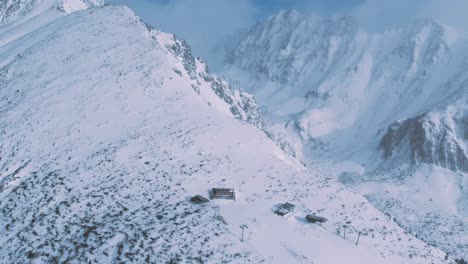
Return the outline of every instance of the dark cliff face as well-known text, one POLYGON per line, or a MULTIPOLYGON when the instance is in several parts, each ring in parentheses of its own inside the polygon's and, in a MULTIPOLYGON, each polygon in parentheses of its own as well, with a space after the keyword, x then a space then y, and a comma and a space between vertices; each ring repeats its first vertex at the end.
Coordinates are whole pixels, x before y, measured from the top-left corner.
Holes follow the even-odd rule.
POLYGON ((414 164, 423 163, 428 164, 432 164, 455 171, 468 172, 468 158, 464 150, 464 142, 467 138, 468 130, 468 112, 463 112, 454 117, 426 113, 406 120, 394 122, 388 129, 386 133, 382 138, 380 142, 380 147, 386 160, 393 160, 399 162, 409 161, 414 164), (434 116, 439 117, 434 119, 434 116))

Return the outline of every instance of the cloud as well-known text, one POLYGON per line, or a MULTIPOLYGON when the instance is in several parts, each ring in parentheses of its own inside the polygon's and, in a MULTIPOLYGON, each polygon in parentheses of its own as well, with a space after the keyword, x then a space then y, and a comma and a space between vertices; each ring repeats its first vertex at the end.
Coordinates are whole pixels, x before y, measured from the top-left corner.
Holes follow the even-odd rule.
POLYGON ((209 62, 211 67, 220 63, 219 59, 212 52, 214 45, 221 39, 241 28, 252 25, 255 21, 259 11, 251 0, 179 0, 175 1, 165 0, 142 0, 138 1, 118 0, 110 0, 110 4, 123 4, 127 5, 134 10, 136 14, 149 24, 163 31, 175 33, 179 37, 188 41, 192 48, 194 55, 201 56, 209 62))
POLYGON ((354 16, 365 27, 372 31, 380 31, 397 27, 402 27, 418 19, 431 18, 439 22, 450 26, 462 31, 466 31, 468 26, 468 16, 465 14, 468 9, 468 0, 393 0, 389 1, 385 0, 366 0, 365 2, 352 8, 348 13, 354 16))

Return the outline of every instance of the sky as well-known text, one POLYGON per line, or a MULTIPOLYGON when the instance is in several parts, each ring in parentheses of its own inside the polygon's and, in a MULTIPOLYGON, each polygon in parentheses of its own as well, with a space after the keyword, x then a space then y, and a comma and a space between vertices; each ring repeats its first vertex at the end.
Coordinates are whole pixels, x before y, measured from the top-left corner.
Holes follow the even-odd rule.
POLYGON ((326 16, 336 14, 344 14, 353 16, 366 31, 377 32, 405 26, 417 19, 431 18, 450 26, 463 30, 468 29, 468 17, 465 13, 468 8, 468 0, 106 0, 111 4, 128 6, 147 23, 160 30, 173 33, 187 41, 192 48, 195 56, 200 56, 207 60, 210 66, 216 66, 221 63, 217 54, 213 52, 215 46, 228 37, 233 35, 239 29, 251 26, 265 18, 283 9, 295 9, 303 13, 313 13, 317 15, 326 16))

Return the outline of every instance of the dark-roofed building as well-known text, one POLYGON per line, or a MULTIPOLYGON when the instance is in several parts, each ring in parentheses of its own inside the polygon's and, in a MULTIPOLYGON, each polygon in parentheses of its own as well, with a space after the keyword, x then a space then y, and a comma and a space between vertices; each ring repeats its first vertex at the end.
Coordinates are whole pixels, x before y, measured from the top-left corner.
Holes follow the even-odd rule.
POLYGON ((233 188, 212 188, 210 194, 210 199, 226 199, 235 200, 235 192, 233 188))
POLYGON ((199 203, 197 204, 206 203, 210 201, 206 198, 200 195, 196 195, 192 197, 191 196, 191 201, 194 203, 199 203))
POLYGON ((309 214, 309 215, 306 216, 306 220, 311 223, 323 223, 327 221, 327 219, 323 217, 309 214))
POLYGON ((294 210, 295 206, 295 205, 288 202, 287 203, 281 204, 277 210, 274 212, 278 215, 283 216, 288 214, 294 210))

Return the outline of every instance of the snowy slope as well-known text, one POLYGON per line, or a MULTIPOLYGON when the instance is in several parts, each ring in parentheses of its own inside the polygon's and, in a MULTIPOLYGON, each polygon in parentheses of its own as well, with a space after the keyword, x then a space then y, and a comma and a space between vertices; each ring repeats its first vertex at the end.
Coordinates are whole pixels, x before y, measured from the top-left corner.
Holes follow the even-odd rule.
POLYGON ((300 163, 286 154, 257 127, 258 113, 251 96, 232 90, 221 80, 207 72, 204 64, 190 55, 188 46, 173 36, 150 28, 139 20, 129 9, 121 7, 102 7, 69 14, 0 47, 0 241, 0 262, 61 262, 80 263, 87 262, 110 263, 118 262, 183 263, 205 262, 212 263, 340 263, 446 263, 445 253, 407 233, 398 224, 371 205, 360 195, 349 190, 336 181, 324 179, 306 171, 300 163), (214 201, 202 206, 191 204, 187 199, 193 194, 205 194, 213 186, 235 187, 237 191, 237 202, 214 201), (298 205, 294 214, 281 218, 272 213, 273 206, 284 201, 290 201, 298 205), (315 212, 330 219, 323 226, 304 223, 304 214, 315 212), (249 225, 245 243, 239 242, 240 223, 249 225), (353 244, 360 230, 362 234, 358 245, 353 244))
MULTIPOLYGON (((467 39, 452 29, 431 20, 419 21, 405 28, 381 33, 369 33, 359 28, 352 17, 337 16, 326 18, 304 15, 296 11, 282 11, 229 40, 226 45, 226 68, 223 75, 253 94, 261 108, 268 128, 288 141, 300 158, 312 169, 331 168, 323 174, 339 178, 354 187, 361 182, 375 181, 378 187, 372 188, 371 194, 383 197, 391 188, 385 183, 390 182, 395 186, 406 187, 408 191, 391 193, 392 199, 401 204, 415 197, 430 199, 434 204, 438 199, 438 193, 431 193, 427 197, 419 192, 428 185, 417 185, 422 182, 412 175, 418 174, 430 179, 444 173, 453 193, 446 206, 457 210, 448 212, 438 211, 437 206, 429 206, 430 218, 421 212, 415 219, 408 219, 404 213, 409 209, 418 211, 418 203, 392 207, 392 213, 410 229, 452 253, 466 257, 466 238, 468 234, 468 215, 466 210, 467 184, 467 128, 466 123, 468 99, 466 52, 468 45, 467 39), (424 223, 436 219, 456 219, 445 224, 442 220, 431 226, 437 231, 430 234, 425 231, 424 223), (453 241, 449 234, 461 230, 457 240, 453 241)), ((375 205, 385 211, 385 198, 375 205)), ((440 181, 426 180, 439 185, 441 190, 446 190, 440 181)), ((371 195, 360 187, 363 194, 371 195)))

